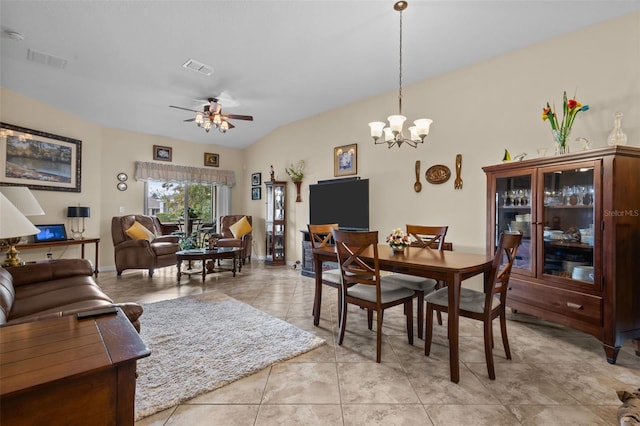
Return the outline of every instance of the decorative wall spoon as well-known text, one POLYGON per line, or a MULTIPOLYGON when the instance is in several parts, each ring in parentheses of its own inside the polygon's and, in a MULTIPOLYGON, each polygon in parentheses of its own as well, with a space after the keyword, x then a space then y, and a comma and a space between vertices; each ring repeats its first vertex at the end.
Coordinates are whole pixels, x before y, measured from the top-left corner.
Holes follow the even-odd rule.
POLYGON ((414 185, 414 188, 415 192, 420 192, 422 188, 422 185, 420 181, 419 182, 420 176, 420 160, 415 161, 415 169, 416 181, 414 185))

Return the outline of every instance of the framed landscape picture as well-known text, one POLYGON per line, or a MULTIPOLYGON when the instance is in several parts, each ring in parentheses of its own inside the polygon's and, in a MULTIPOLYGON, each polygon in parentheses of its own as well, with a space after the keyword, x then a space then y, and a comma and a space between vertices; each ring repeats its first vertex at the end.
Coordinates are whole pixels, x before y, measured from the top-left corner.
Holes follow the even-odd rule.
POLYGON ((204 153, 204 165, 206 166, 215 167, 219 167, 219 154, 211 153, 204 153))
POLYGON ((255 187, 252 187, 251 195, 251 199, 254 200, 260 200, 261 198, 261 187, 259 186, 255 187))
POLYGON ((0 183, 11 186, 26 186, 31 189, 73 192, 81 192, 81 148, 82 142, 79 140, 3 123, 0 123, 0 183))
POLYGON ((353 175, 357 174, 357 144, 352 144, 334 148, 334 177, 353 175))
POLYGON ((172 160, 172 149, 173 148, 164 146, 154 145, 153 148, 153 158, 154 160, 163 161, 167 161, 171 162, 172 160))

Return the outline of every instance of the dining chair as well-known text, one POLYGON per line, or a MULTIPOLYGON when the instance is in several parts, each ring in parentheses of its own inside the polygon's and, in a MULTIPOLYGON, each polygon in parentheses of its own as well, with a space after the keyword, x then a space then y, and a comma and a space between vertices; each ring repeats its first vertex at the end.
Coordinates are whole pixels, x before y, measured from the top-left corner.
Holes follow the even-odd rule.
POLYGON ((378 249, 378 231, 341 231, 333 228, 332 232, 341 272, 341 284, 340 288, 342 304, 339 325, 339 333, 338 344, 342 345, 346 328, 348 305, 353 304, 367 310, 368 328, 372 330, 372 318, 374 310, 376 314, 376 362, 381 363, 382 326, 384 310, 394 306, 403 305, 406 318, 406 325, 409 344, 413 345, 413 328, 412 307, 414 295, 413 290, 388 285, 386 278, 380 276, 378 249), (373 265, 361 259, 362 253, 371 249, 373 253, 373 265))
MULTIPOLYGON (((330 224, 307 224, 312 249, 319 247, 332 246, 332 229, 338 229, 339 224, 335 223, 330 224)), ((334 269, 324 269, 325 264, 330 263, 324 261, 322 271, 315 271, 315 273, 322 273, 322 284, 338 289, 340 286, 340 270, 336 259, 336 264, 334 269)), ((316 308, 318 308, 318 314, 321 300, 317 300, 314 297, 313 312, 316 312, 316 308)), ((340 292, 338 292, 338 310, 341 306, 340 297, 340 292)))
MULTIPOLYGON (((445 285, 434 279, 404 274, 397 273, 389 275, 389 280, 393 285, 414 290, 417 304, 417 313, 418 335, 421 340, 424 336, 424 296, 445 285)), ((406 233, 413 238, 410 245, 413 247, 430 248, 440 250, 452 250, 454 246, 450 243, 445 243, 445 237, 449 226, 428 226, 412 225, 406 224, 406 233)), ((441 315, 438 311, 438 323, 442 326, 442 320, 441 315)))
MULTIPOLYGON (((511 359, 511 355, 507 336, 505 307, 510 274, 522 237, 521 233, 503 232, 500 237, 499 244, 492 262, 492 267, 489 275, 485 281, 484 291, 479 291, 463 287, 460 290, 460 300, 459 315, 484 322, 484 346, 489 378, 495 381, 495 372, 492 351, 494 344, 493 339, 492 320, 499 316, 503 344, 507 360, 511 359)), ((448 289, 443 288, 427 295, 425 299, 427 303, 426 322, 425 355, 429 356, 432 339, 433 317, 433 310, 448 313, 448 289)))

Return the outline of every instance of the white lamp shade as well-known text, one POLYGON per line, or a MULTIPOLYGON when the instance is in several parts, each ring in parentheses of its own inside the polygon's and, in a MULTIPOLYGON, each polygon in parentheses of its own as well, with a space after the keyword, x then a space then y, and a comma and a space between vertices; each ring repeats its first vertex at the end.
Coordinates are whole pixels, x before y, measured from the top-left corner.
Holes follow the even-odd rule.
POLYGON ((386 127, 382 130, 384 130, 384 133, 385 137, 384 138, 385 142, 388 142, 394 140, 395 137, 394 137, 393 133, 389 127, 386 127))
POLYGON ((405 121, 406 121, 406 117, 401 115, 392 115, 387 118, 389 122, 389 126, 392 132, 397 133, 402 132, 402 128, 405 121))
POLYGON ((26 187, 14 186, 16 187, 0 187, 0 191, 20 212, 26 216, 44 215, 45 213, 40 205, 30 190, 26 187))
POLYGON ((369 124, 371 131, 371 137, 376 138, 378 138, 382 136, 383 129, 386 123, 382 122, 371 122, 369 124))
POLYGON ((3 193, 0 193, 0 239, 18 238, 25 236, 38 234, 39 230, 22 214, 18 208, 11 203, 3 193))
POLYGON ((412 126, 408 129, 410 133, 410 139, 414 141, 418 141, 418 143, 421 139, 418 135, 417 128, 416 126, 412 126))
POLYGON ((429 134, 430 125, 432 124, 433 120, 429 119, 419 119, 414 121, 414 124, 416 127, 417 134, 421 136, 425 136, 429 134))

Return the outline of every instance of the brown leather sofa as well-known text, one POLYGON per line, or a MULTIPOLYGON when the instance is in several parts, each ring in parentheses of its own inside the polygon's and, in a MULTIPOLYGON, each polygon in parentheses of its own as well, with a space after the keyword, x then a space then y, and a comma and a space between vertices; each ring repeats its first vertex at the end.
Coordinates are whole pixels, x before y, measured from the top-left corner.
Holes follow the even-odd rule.
POLYGON ((112 217, 111 231, 114 248, 114 254, 116 269, 119 277, 125 269, 148 269, 150 278, 153 274, 155 269, 177 264, 176 252, 180 250, 179 237, 175 235, 163 235, 163 228, 156 216, 136 215, 112 217), (144 239, 134 239, 125 232, 137 221, 153 234, 151 241, 144 239))
POLYGON ((251 260, 252 248, 252 233, 250 232, 246 234, 239 239, 235 238, 230 228, 234 224, 246 216, 248 221, 252 226, 252 217, 247 215, 228 215, 220 217, 217 246, 222 247, 240 247, 243 249, 241 255, 242 263, 246 265, 246 260, 251 260))
POLYGON ((93 278, 93 268, 90 262, 84 259, 62 259, 39 262, 15 267, 0 268, 0 326, 4 326, 75 314, 79 312, 110 306, 119 306, 137 330, 140 330, 139 318, 144 310, 141 305, 133 303, 114 304, 111 298, 102 291, 93 278))

